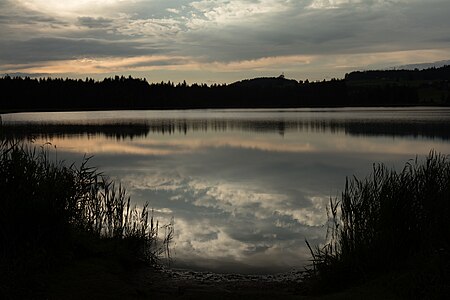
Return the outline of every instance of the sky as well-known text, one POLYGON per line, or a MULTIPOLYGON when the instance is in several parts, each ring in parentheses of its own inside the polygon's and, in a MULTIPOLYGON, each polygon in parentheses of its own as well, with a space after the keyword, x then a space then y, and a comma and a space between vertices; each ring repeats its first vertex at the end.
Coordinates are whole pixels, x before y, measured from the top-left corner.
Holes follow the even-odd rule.
POLYGON ((382 69, 396 66, 445 60, 450 59, 450 0, 251 0, 64 0, 0 0, 0 74, 25 74, 35 76, 67 77, 76 78, 92 77, 98 79, 115 75, 145 77, 150 82, 170 81, 177 82, 228 83, 246 78, 281 75, 298 80, 318 80, 344 77, 345 73, 355 70, 382 69))

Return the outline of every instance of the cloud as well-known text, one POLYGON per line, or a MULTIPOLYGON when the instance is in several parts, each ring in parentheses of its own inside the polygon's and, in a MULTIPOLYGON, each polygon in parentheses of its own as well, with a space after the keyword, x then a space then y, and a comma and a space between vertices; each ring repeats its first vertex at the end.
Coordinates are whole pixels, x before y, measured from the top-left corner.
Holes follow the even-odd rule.
POLYGON ((0 61, 6 62, 12 64, 34 63, 83 58, 110 57, 129 57, 141 55, 158 53, 159 49, 155 48, 153 49, 147 48, 142 50, 139 43, 127 41, 117 41, 101 40, 89 38, 71 38, 49 37, 39 37, 21 41, 2 41, 0 46, 4 47, 0 55, 0 61))
MULTIPOLYGON (((94 1, 88 0, 59 2, 55 0, 31 0, 9 1, 1 0, 0 57, 2 65, 12 65, 57 62, 65 63, 70 59, 83 57, 94 58, 108 57, 115 59, 153 55, 157 54, 175 57, 175 64, 161 62, 158 68, 150 64, 146 70, 142 64, 135 65, 135 72, 151 72, 173 76, 190 73, 216 79, 257 75, 277 75, 283 71, 295 77, 325 78, 341 77, 351 69, 376 68, 446 59, 450 56, 450 20, 447 16, 450 6, 450 2, 442 0, 424 1, 384 0, 365 1, 357 0, 316 0, 310 1, 268 0, 234 1, 212 0, 128 1, 112 0, 94 1)), ((53 68, 55 72, 64 68, 53 68)), ((80 69, 72 74, 85 71, 80 69)), ((105 73, 112 71, 105 68, 105 73)))
POLYGON ((110 27, 113 22, 113 19, 106 18, 100 17, 96 18, 92 17, 78 17, 78 21, 81 26, 84 26, 90 28, 103 28, 110 27))
MULTIPOLYGON (((39 11, 49 14, 57 15, 62 16, 69 16, 78 14, 89 11, 91 12, 106 11, 113 9, 122 3, 128 1, 116 0, 67 0, 63 1, 55 0, 16 0, 17 4, 27 9, 39 11)), ((132 0, 128 2, 135 2, 132 0)))
POLYGON ((171 37, 177 34, 181 29, 179 21, 171 19, 141 19, 133 20, 127 19, 116 29, 118 33, 125 35, 138 36, 142 36, 147 38, 156 37, 160 39, 171 37))
MULTIPOLYGON (((242 185, 234 185, 224 182, 186 177, 186 174, 164 176, 160 173, 154 176, 138 176, 126 179, 127 185, 133 190, 139 185, 139 191, 133 193, 133 199, 147 197, 152 199, 152 205, 171 206, 170 210, 175 218, 175 259, 181 260, 190 267, 205 267, 219 271, 231 263, 237 267, 234 271, 244 268, 247 272, 263 265, 272 273, 277 268, 285 270, 294 266, 301 266, 309 252, 304 244, 304 237, 316 241, 325 234, 323 226, 326 218, 324 206, 317 204, 323 202, 322 199, 314 199, 316 204, 309 206, 298 199, 288 197, 282 194, 271 193, 269 187, 254 186, 250 189, 242 185), (285 262, 273 259, 283 252, 289 252, 291 248, 293 252, 285 257, 285 262), (137 183, 141 180, 152 184, 142 186, 137 183), (164 202, 167 198, 171 198, 170 203, 164 202)), ((166 219, 171 216, 164 213, 166 219)))
POLYGON ((286 10, 290 9, 289 1, 271 0, 247 1, 237 0, 239 1, 205 0, 193 2, 189 5, 196 10, 196 14, 192 14, 191 21, 187 23, 189 28, 197 29, 203 25, 208 26, 214 25, 218 26, 239 23, 249 23, 259 20, 267 15, 273 15, 286 10))

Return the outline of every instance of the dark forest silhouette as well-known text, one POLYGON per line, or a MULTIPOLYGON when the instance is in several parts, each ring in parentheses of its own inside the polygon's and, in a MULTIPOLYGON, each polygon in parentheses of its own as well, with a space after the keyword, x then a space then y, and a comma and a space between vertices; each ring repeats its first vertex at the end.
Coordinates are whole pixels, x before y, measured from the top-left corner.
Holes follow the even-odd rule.
POLYGON ((450 105, 450 65, 439 68, 432 68, 424 70, 401 70, 353 72, 345 75, 345 79, 336 79, 313 82, 287 79, 283 76, 268 78, 259 78, 241 81, 230 84, 195 84, 189 85, 185 82, 176 84, 170 82, 150 83, 145 79, 117 76, 99 81, 88 78, 84 80, 76 79, 13 77, 6 75, 0 79, 0 88, 2 96, 0 111, 36 111, 123 109, 185 109, 208 108, 281 108, 314 107, 367 106, 450 105))

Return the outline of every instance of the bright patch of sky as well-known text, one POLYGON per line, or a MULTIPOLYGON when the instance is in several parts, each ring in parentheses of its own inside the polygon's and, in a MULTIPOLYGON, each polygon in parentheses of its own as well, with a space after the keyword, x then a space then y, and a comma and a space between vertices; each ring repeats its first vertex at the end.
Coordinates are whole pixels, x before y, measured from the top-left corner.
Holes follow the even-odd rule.
POLYGON ((417 1, 389 0, 222 0, 76 0, 0 0, 0 73, 49 74, 53 76, 85 77, 90 76, 97 78, 119 74, 147 77, 151 81, 166 81, 229 82, 249 77, 276 76, 284 72, 287 77, 298 79, 326 79, 343 76, 352 70, 390 67, 400 65, 446 60, 450 58, 450 18, 446 15, 450 8, 450 2, 446 0, 417 1))

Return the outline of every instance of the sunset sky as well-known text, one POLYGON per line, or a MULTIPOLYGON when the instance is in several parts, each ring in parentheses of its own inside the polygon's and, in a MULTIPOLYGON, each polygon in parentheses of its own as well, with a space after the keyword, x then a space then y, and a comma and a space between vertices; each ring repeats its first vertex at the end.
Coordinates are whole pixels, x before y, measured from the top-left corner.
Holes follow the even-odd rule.
POLYGON ((353 70, 381 68, 450 59, 450 1, 446 0, 255 0, 198 0, 0 0, 0 74, 32 74, 42 76, 83 78, 87 76, 99 79, 115 75, 145 77, 151 82, 162 80, 213 83, 231 82, 245 78, 265 76, 277 76, 284 72, 288 78, 317 80, 335 77, 342 78, 344 74, 353 70))

